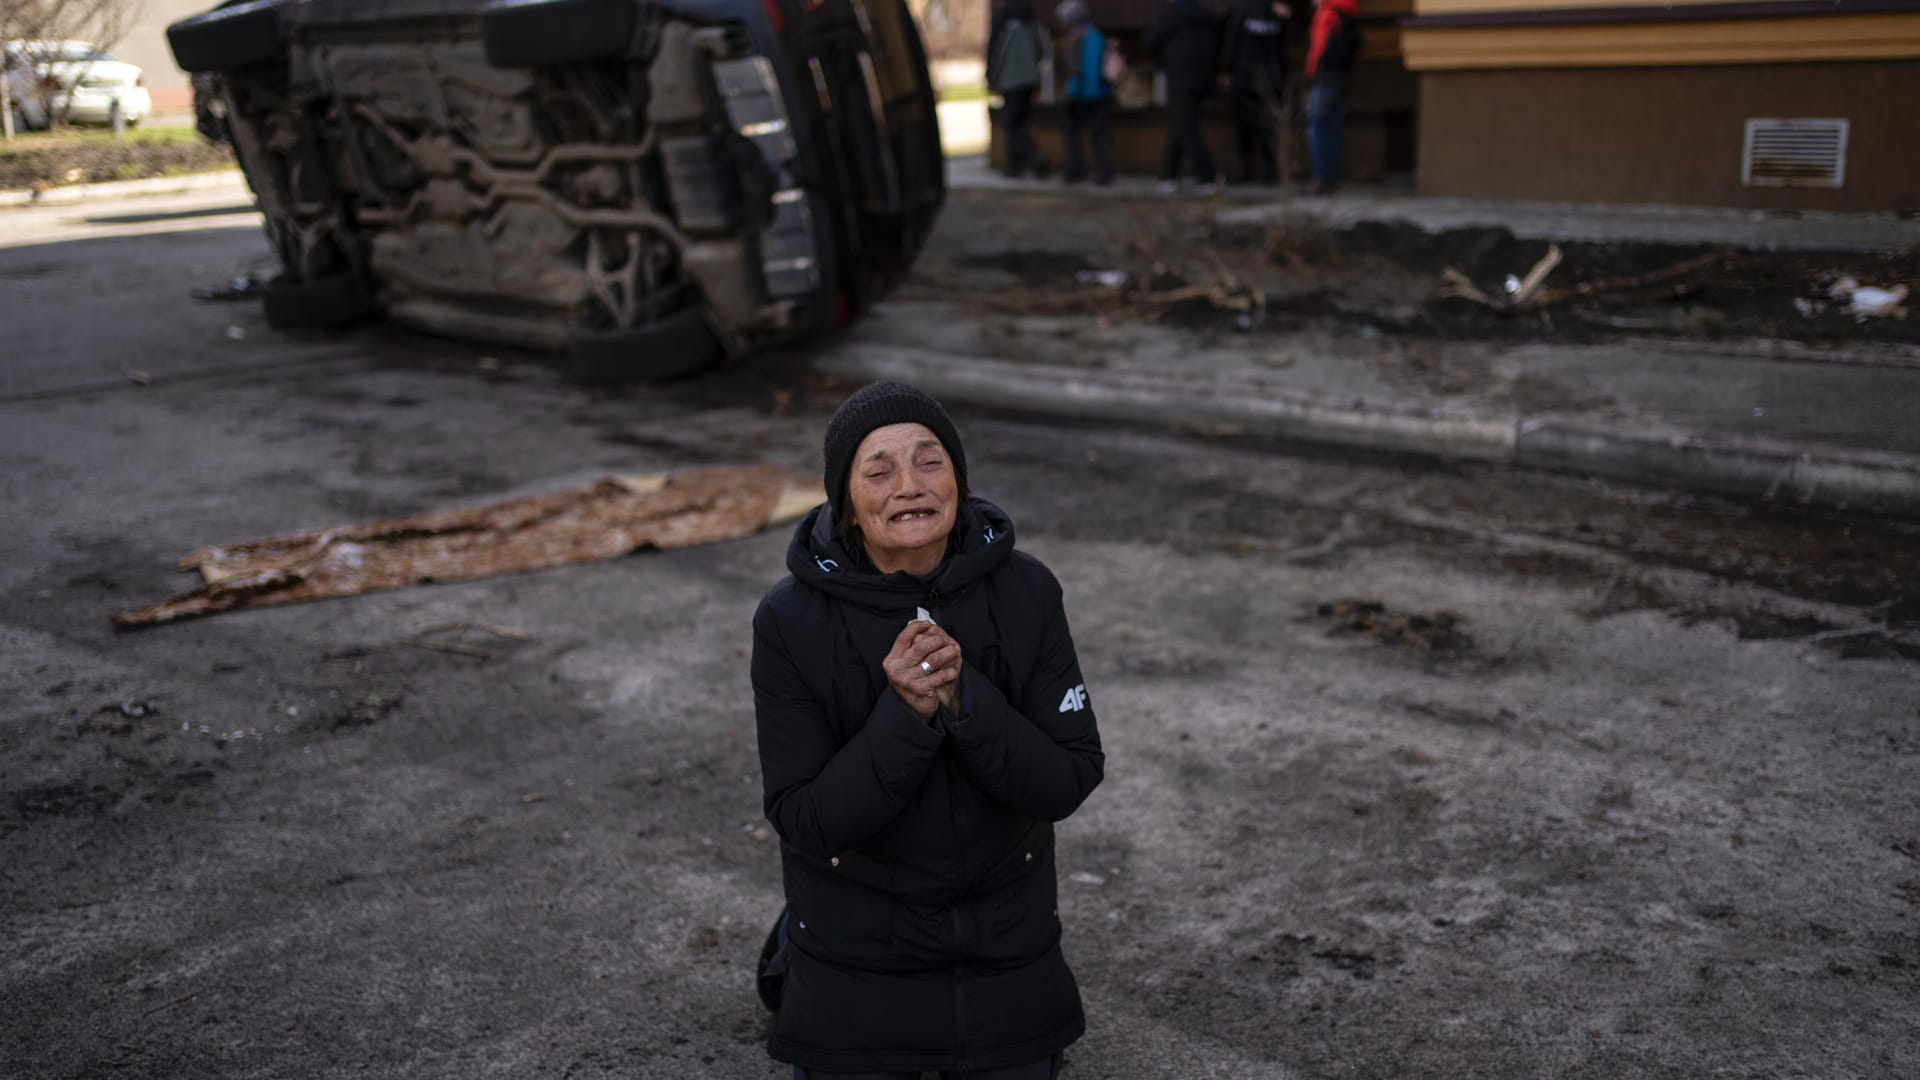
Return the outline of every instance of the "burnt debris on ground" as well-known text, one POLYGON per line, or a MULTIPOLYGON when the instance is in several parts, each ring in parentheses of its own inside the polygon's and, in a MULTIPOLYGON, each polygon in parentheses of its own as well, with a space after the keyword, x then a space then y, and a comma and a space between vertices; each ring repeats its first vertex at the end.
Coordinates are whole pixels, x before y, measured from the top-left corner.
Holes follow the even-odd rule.
POLYGON ((1591 343, 1628 338, 1674 340, 1785 340, 1825 346, 1920 345, 1920 319, 1910 317, 1908 297, 1920 288, 1920 249, 1879 252, 1732 249, 1714 245, 1526 240, 1501 227, 1473 227, 1431 232, 1408 222, 1362 222, 1334 229, 1300 217, 1260 226, 1216 224, 1206 209, 1121 198, 1084 203, 1064 220, 1058 200, 1042 195, 957 192, 958 213, 993 223, 995 235, 1021 235, 1029 247, 1018 252, 931 249, 908 292, 1014 315, 1088 315, 1115 320, 1147 319, 1199 330, 1354 333, 1444 340, 1591 343))

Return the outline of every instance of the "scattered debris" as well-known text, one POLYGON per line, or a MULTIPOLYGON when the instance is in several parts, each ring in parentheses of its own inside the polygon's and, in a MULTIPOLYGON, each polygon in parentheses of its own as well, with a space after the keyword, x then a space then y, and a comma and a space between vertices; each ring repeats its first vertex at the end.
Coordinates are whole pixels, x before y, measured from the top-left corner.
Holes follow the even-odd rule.
POLYGON ((1705 920, 1733 923, 1738 919, 1738 910, 1735 905, 1724 903, 1709 903, 1698 905, 1695 910, 1697 915, 1705 920))
POLYGON ((374 691, 353 700, 346 707, 327 722, 327 726, 333 730, 372 726, 384 719, 403 704, 404 698, 400 695, 384 695, 374 691))
POLYGON ((121 370, 124 377, 134 384, 144 386, 153 383, 153 375, 143 370, 134 368, 129 365, 123 365, 121 370))
POLYGON ((514 629, 487 623, 461 622, 429 628, 401 640, 405 644, 425 649, 467 656, 483 660, 490 659, 493 655, 489 650, 460 641, 445 640, 448 635, 461 635, 470 630, 476 630, 494 637, 515 641, 530 640, 530 635, 514 629))
POLYGON ((1563 258, 1562 249, 1556 244, 1550 244, 1547 252, 1528 272, 1523 280, 1509 276, 1507 280, 1507 293, 1512 304, 1521 305, 1529 303, 1553 269, 1559 265, 1563 258))
POLYGON ((1378 962, 1375 954, 1363 951, 1336 949, 1313 952, 1314 957, 1327 960, 1337 969, 1345 971, 1361 981, 1373 979, 1378 962))
POLYGON ((1078 871, 1069 875, 1069 880, 1079 884, 1091 886, 1103 886, 1106 882, 1106 878, 1098 874, 1085 871, 1078 871))
POLYGON ((264 292, 264 283, 251 275, 231 278, 228 282, 219 285, 198 287, 193 289, 190 294, 196 300, 212 302, 231 302, 256 298, 264 292))
POLYGON ((1544 288, 1546 277, 1563 261, 1559 245, 1550 245, 1547 254, 1536 262, 1523 279, 1508 275, 1505 294, 1497 298, 1478 288, 1460 267, 1450 266, 1442 271, 1442 295, 1462 298, 1498 311, 1539 310, 1608 294, 1633 292, 1674 282, 1719 264, 1736 253, 1732 248, 1720 249, 1661 269, 1640 274, 1601 278, 1562 288, 1544 288))
POLYGON ((145 701, 127 701, 122 703, 102 705, 78 725, 83 730, 119 736, 128 736, 136 730, 136 721, 158 716, 160 710, 156 705, 145 701))
POLYGON ((245 338, 246 333, 243 327, 236 325, 230 325, 226 330, 226 336, 231 340, 241 340, 245 338))
POLYGON ((769 465, 698 469, 667 475, 605 479, 588 487, 399 519, 288 534, 190 552, 179 561, 180 570, 200 572, 206 584, 155 606, 116 613, 111 620, 118 627, 139 627, 240 608, 268 606, 444 581, 463 580, 619 557, 644 548, 670 549, 741 537, 798 517, 825 499, 816 480, 769 465))
POLYGON ((1855 277, 1842 276, 1826 288, 1827 297, 1832 300, 1844 302, 1842 310, 1861 320, 1872 317, 1904 319, 1908 313, 1904 305, 1909 295, 1909 287, 1901 283, 1888 288, 1861 285, 1855 277))
POLYGON ((1334 622, 1329 633, 1335 636, 1364 636, 1373 638, 1382 644, 1403 645, 1427 652, 1459 652, 1471 647, 1471 638, 1458 628, 1463 620, 1452 612, 1403 613, 1391 611, 1381 602, 1369 600, 1343 600, 1317 606, 1316 615, 1334 622))
POLYGON ((1732 248, 1722 248, 1662 269, 1645 273, 1597 279, 1566 288, 1545 290, 1536 294, 1531 305, 1535 307, 1549 307, 1575 300, 1593 298, 1604 294, 1637 291, 1656 285, 1663 285, 1719 265, 1738 253, 1732 248))
POLYGON ((199 991, 186 994, 154 1007, 141 1014, 140 1019, 144 1020, 158 1013, 196 1000, 199 996, 199 991))
MULTIPOLYGON (((1197 302, 1239 316, 1240 329, 1251 329, 1264 319, 1267 303, 1263 292, 1243 281, 1210 252, 1201 252, 1210 268, 1205 272, 1180 274, 1164 263, 1153 261, 1145 274, 1117 270, 1074 269, 1070 285, 1031 284, 979 298, 984 305, 1002 314, 1015 316, 1088 315, 1099 317, 1122 314, 1148 321, 1157 321, 1179 306, 1197 302)), ((942 296, 974 291, 964 284, 924 272, 915 274, 923 288, 942 296)))

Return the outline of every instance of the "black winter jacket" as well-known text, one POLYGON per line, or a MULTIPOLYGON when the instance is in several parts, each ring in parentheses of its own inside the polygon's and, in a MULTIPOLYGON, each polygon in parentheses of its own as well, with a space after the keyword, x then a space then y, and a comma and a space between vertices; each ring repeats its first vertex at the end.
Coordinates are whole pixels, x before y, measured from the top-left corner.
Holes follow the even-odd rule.
POLYGON ((1165 73, 1168 92, 1175 94, 1206 95, 1216 83, 1216 68, 1220 39, 1220 18, 1197 0, 1168 0, 1158 11, 1146 43, 1148 51, 1161 71, 1165 73))
POLYGON ((945 562, 925 581, 905 573, 881 574, 835 539, 830 507, 816 508, 797 528, 786 560, 791 575, 769 590, 754 617, 752 672, 766 815, 781 836, 783 876, 791 919, 788 975, 768 1050, 775 1059, 821 1070, 971 1070, 1046 1059, 1078 1038, 1085 1026, 1077 987, 1061 953, 1052 823, 1070 815, 1102 779, 1104 758, 1062 606, 1061 587, 1043 564, 1015 550, 1012 523, 992 504, 976 499, 960 511, 945 562), (958 713, 925 722, 895 693, 880 665, 896 636, 921 606, 960 644, 964 659, 958 713))
POLYGON ((1264 85, 1278 87, 1284 83, 1286 64, 1286 47, 1294 32, 1293 17, 1282 18, 1272 11, 1272 0, 1238 0, 1225 22, 1221 48, 1221 68, 1240 86, 1264 85))

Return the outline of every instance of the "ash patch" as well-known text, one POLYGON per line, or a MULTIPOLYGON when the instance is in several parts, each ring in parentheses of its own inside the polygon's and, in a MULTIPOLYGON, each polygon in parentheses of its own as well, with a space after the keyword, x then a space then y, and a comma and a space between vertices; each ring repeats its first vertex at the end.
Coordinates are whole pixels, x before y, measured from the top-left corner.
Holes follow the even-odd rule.
POLYGON ((403 705, 404 697, 398 694, 383 694, 375 692, 367 694, 351 701, 345 706, 322 719, 320 726, 328 730, 341 730, 373 726, 386 718, 403 705))
POLYGON ((1084 254, 1046 251, 997 251, 961 256, 953 260, 955 265, 968 270, 997 270, 1017 278, 1022 285, 1029 288, 1071 282, 1078 273, 1097 269, 1084 254))
POLYGON ((1315 618, 1329 623, 1328 636, 1369 638, 1383 645, 1407 648, 1438 657, 1466 655, 1474 649, 1473 640, 1461 627, 1465 620, 1449 611, 1401 612, 1392 610, 1378 600, 1348 599, 1321 604, 1314 611, 1315 618))

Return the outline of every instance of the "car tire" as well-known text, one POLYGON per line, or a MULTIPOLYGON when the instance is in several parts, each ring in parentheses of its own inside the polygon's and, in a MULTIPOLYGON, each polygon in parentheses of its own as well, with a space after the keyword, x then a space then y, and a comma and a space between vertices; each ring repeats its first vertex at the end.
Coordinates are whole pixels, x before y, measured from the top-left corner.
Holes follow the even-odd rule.
POLYGON ((282 60, 285 56, 284 32, 273 0, 252 0, 178 21, 168 27, 167 36, 176 64, 185 72, 196 73, 245 68, 282 60))
POLYGON ((711 365, 721 354, 720 342, 698 309, 688 309, 667 316, 657 322, 620 331, 575 330, 569 337, 570 371, 581 382, 600 384, 639 381, 662 381, 691 375, 711 365))
POLYGON ((639 4, 632 0, 493 0, 478 13, 481 38, 487 60, 496 67, 525 68, 553 66, 625 55, 636 29, 639 4))
POLYGON ((269 282, 262 295, 263 311, 269 326, 277 330, 308 329, 332 329, 349 325, 373 312, 372 298, 364 282, 355 274, 339 273, 307 281, 290 281, 282 275, 269 282))

